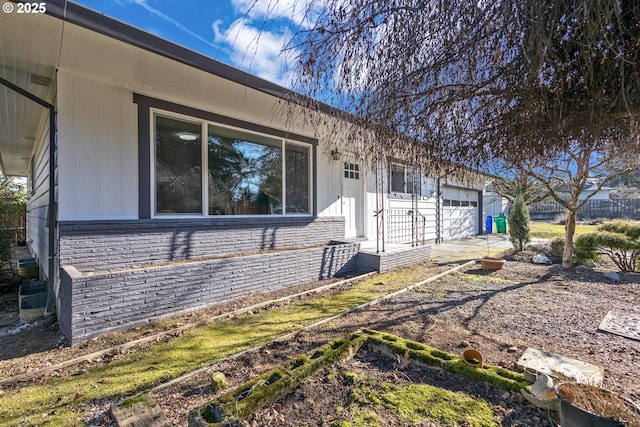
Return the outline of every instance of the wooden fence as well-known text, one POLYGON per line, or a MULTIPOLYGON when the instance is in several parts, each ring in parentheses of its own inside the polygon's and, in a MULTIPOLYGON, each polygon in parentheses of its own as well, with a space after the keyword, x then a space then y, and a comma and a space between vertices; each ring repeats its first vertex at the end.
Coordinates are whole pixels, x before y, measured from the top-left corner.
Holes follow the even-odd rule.
MULTIPOLYGON (((578 211, 578 219, 595 219, 599 218, 610 219, 622 218, 629 219, 640 219, 640 199, 616 199, 596 200, 592 199, 587 201, 583 207, 578 211)), ((560 215, 565 214, 565 208, 556 201, 551 199, 529 204, 529 210, 531 219, 542 220, 551 220, 560 215)))

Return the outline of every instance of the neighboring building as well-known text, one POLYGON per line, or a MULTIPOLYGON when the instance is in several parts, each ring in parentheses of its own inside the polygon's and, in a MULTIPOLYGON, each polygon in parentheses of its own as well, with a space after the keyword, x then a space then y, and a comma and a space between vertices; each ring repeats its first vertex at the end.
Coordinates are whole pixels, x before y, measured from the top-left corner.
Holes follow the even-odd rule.
MULTIPOLYGON (((0 166, 5 175, 27 176, 30 192, 27 217, 29 247, 41 265, 41 275, 50 285, 49 312, 56 310, 62 332, 73 342, 116 329, 179 312, 224 302, 250 293, 263 292, 352 271, 382 270, 429 257, 429 242, 481 233, 483 176, 468 184, 445 177, 434 177, 399 160, 389 160, 372 170, 352 155, 327 155, 323 142, 306 123, 291 124, 277 114, 280 103, 301 98, 293 92, 75 4, 61 0, 51 0, 44 15, 0 14, 0 84, 0 166), (397 243, 410 243, 405 250, 389 250, 397 243), (58 115, 48 120, 53 108, 58 115)), ((331 112, 331 107, 320 105, 317 113, 331 112)))
POLYGON ((509 206, 509 200, 494 192, 487 192, 486 190, 483 196, 484 204, 483 202, 484 210, 484 217, 490 216, 494 217, 506 213, 509 206))
POLYGON ((597 185, 592 185, 583 190, 578 197, 580 201, 585 200, 588 196, 592 200, 609 200, 612 192, 615 192, 619 189, 612 187, 602 186, 599 190, 597 185))

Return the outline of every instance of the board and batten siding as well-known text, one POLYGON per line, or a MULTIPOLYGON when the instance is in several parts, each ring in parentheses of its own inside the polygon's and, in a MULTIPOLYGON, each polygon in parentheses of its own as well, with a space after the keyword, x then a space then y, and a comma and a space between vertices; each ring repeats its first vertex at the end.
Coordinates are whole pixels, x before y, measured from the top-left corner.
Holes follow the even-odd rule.
POLYGON ((47 126, 39 137, 37 141, 29 173, 30 191, 27 203, 26 225, 28 233, 29 243, 30 249, 39 262, 41 274, 46 276, 48 272, 49 229, 47 221, 48 217, 49 197, 49 167, 50 163, 49 158, 49 130, 47 126))
POLYGON ((318 216, 322 217, 327 216, 344 216, 341 208, 343 161, 332 160, 321 147, 317 151, 317 183, 316 187, 317 195, 317 208, 318 216))
POLYGON ((71 220, 138 219, 138 172, 137 107, 133 102, 131 91, 112 85, 62 71, 58 72, 58 162, 61 166, 58 171, 59 193, 59 217, 60 221, 71 220))

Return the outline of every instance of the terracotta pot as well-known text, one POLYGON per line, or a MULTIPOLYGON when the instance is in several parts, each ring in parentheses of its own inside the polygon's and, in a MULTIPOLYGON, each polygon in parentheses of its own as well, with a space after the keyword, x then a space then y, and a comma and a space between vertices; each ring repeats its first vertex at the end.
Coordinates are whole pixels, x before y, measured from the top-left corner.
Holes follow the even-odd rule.
POLYGON ((506 261, 502 258, 484 257, 482 258, 481 259, 481 266, 483 270, 498 270, 502 269, 503 266, 506 261))
POLYGON ((483 358, 482 354, 478 351, 474 349, 468 349, 463 352, 462 359, 469 365, 478 368, 483 368, 483 358))

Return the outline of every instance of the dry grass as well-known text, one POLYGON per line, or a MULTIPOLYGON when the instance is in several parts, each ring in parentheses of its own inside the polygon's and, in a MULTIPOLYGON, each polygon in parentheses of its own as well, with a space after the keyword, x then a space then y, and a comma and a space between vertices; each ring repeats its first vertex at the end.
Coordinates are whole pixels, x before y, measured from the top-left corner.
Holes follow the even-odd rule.
POLYGON ((611 392, 594 386, 575 383, 563 383, 558 386, 558 391, 561 396, 578 407, 594 414, 607 418, 613 419, 631 427, 636 427, 640 426, 640 411, 627 401, 611 392))

